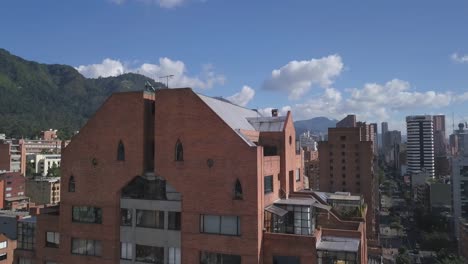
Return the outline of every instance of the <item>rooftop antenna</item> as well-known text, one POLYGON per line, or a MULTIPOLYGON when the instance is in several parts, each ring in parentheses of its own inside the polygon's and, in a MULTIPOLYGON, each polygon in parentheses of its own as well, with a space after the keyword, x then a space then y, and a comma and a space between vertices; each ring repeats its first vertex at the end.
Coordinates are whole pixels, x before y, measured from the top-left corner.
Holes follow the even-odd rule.
POLYGON ((167 76, 162 76, 158 78, 161 79, 166 79, 166 88, 169 88, 169 79, 174 77, 174 75, 165 75, 167 76))

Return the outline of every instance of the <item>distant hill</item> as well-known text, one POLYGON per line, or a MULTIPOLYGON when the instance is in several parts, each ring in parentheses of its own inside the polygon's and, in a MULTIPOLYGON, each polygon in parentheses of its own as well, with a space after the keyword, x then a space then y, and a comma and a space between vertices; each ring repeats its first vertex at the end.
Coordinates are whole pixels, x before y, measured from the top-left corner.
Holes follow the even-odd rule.
POLYGON ((84 124, 94 113, 107 97, 114 92, 143 90, 145 82, 149 80, 156 88, 163 85, 143 75, 129 73, 114 77, 91 79, 87 79, 71 66, 55 64, 51 65, 28 61, 11 54, 4 49, 0 49, 0 133, 5 133, 11 137, 32 137, 38 135, 41 130, 52 128, 59 130, 61 138, 69 138, 72 132, 80 129, 84 124))
POLYGON ((338 120, 333 119, 329 119, 326 117, 317 117, 310 119, 306 120, 302 120, 294 122, 296 131, 296 134, 301 134, 309 130, 310 131, 314 133, 321 133, 325 134, 328 133, 328 128, 331 127, 335 127, 338 120))

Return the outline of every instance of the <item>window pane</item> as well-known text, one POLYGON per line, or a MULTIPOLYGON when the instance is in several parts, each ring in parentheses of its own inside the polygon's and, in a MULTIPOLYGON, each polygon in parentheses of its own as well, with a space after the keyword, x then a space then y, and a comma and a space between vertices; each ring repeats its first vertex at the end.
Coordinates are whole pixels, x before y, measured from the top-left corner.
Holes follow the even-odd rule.
POLYGON ((168 212, 168 229, 173 230, 180 230, 181 222, 181 213, 179 212, 168 212))
POLYGON ((150 246, 140 245, 136 244, 136 261, 150 263, 164 264, 164 248, 160 247, 154 247, 150 246))
POLYGON ((163 229, 164 227, 164 211, 159 211, 141 210, 137 210, 137 214, 136 225, 139 227, 143 227, 156 228, 163 229))
POLYGON ((221 219, 221 234, 234 235, 238 235, 237 228, 238 227, 237 225, 238 217, 234 216, 222 216, 221 219))
POLYGON ((204 215, 202 219, 203 219, 203 231, 206 233, 219 233, 220 231, 220 217, 218 216, 208 215, 204 215))
POLYGON ((121 209, 121 225, 124 226, 131 226, 132 224, 132 209, 121 209))

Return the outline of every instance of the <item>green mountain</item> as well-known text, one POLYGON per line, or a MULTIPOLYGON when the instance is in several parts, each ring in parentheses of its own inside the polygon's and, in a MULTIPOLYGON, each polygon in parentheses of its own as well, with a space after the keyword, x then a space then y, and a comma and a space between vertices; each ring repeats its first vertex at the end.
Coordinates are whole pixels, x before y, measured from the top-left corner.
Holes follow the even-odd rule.
POLYGON ((129 73, 114 77, 87 79, 71 66, 54 64, 50 65, 25 60, 11 54, 4 49, 0 49, 0 133, 4 133, 8 136, 17 138, 26 137, 31 138, 40 134, 40 131, 52 128, 60 130, 60 138, 69 138, 74 131, 79 130, 94 113, 107 97, 114 92, 143 90, 145 84, 148 80, 155 87, 161 87, 162 84, 142 75, 129 73))

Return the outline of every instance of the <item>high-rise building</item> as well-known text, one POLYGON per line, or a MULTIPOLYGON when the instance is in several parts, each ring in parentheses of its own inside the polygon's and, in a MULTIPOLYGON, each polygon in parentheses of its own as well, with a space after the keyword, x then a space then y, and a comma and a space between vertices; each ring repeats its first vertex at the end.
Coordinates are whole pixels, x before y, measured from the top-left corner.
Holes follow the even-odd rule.
POLYGON ((427 176, 433 178, 435 174, 434 147, 433 124, 432 116, 428 115, 422 115, 418 116, 406 116, 407 130, 407 155, 408 173, 418 173, 425 170, 427 176))
MULTIPOLYGON (((377 177, 374 177, 374 163, 373 142, 370 137, 366 137, 366 127, 364 123, 358 122, 354 127, 337 127, 328 129, 328 141, 323 141, 319 142, 319 169, 320 176, 319 183, 319 190, 329 192, 350 192, 354 194, 363 194, 365 202, 368 206, 367 223, 368 237, 372 238, 376 237, 377 232, 375 215, 375 211, 378 207, 377 177)), ((344 120, 350 120, 349 116, 344 120)))
POLYGON ((387 149, 388 140, 387 137, 388 127, 388 123, 386 122, 382 122, 381 125, 381 148, 383 153, 385 153, 387 149))
POLYGON ((15 257, 19 262, 34 259, 35 263, 51 262, 72 264, 83 263, 95 264, 134 263, 187 263, 274 264, 324 263, 332 259, 339 262, 367 263, 367 248, 365 218, 367 212, 359 196, 341 195, 342 204, 354 203, 354 220, 340 216, 332 210, 327 194, 317 194, 303 188, 302 152, 296 149, 295 132, 291 112, 284 116, 261 116, 257 112, 217 99, 194 93, 190 88, 158 90, 154 93, 142 92, 117 93, 110 97, 72 140, 62 153, 61 174, 61 200, 59 206, 41 210, 38 216, 18 226, 24 237, 19 239, 15 257))
POLYGON ((434 115, 433 118, 434 141, 434 149, 435 155, 436 157, 441 156, 445 156, 447 151, 446 135, 445 126, 445 115, 434 115))
POLYGON ((372 127, 372 130, 374 134, 373 136, 374 140, 374 145, 373 143, 374 149, 374 153, 377 155, 379 152, 379 143, 380 145, 378 138, 378 124, 376 123, 370 123, 372 124, 368 124, 372 127))

